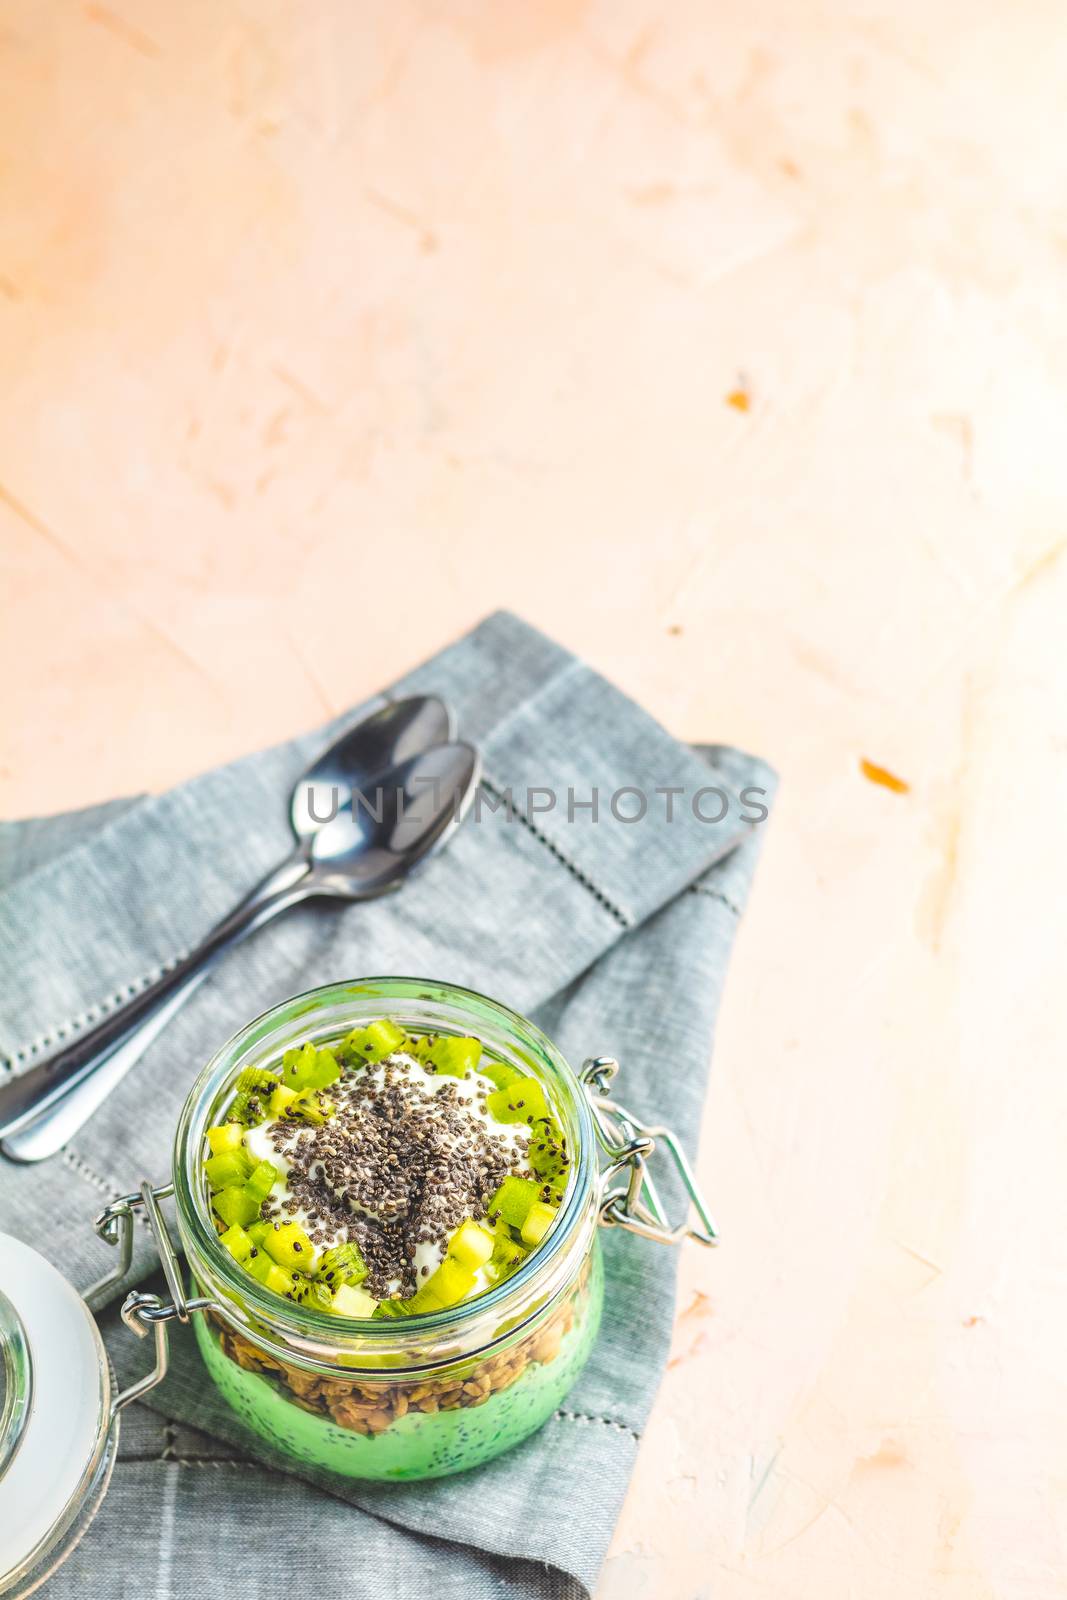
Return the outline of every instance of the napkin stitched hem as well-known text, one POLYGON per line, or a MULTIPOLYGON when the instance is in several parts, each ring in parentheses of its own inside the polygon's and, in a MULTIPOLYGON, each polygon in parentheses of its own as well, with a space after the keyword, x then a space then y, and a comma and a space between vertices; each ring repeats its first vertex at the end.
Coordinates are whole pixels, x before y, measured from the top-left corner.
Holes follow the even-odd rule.
POLYGON ((180 950, 177 954, 156 965, 147 972, 104 999, 93 1004, 34 1039, 21 1048, 0 1059, 0 1068, 6 1073, 13 1072, 16 1067, 27 1063, 43 1050, 78 1034, 86 1027, 101 1020, 111 1012, 139 994, 176 967, 189 954, 189 950, 180 950))
MULTIPOLYGON (((514 811, 514 818, 544 846, 560 865, 564 867, 626 931, 636 925, 633 914, 618 907, 603 890, 541 830, 522 811, 514 811)), ((501 801, 506 799, 506 789, 483 771, 480 784, 501 801)))

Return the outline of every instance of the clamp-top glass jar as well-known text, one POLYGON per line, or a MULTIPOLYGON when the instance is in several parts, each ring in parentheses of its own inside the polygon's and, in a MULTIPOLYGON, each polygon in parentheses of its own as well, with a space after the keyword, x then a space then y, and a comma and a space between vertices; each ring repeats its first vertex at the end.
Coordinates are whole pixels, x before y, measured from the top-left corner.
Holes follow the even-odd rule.
POLYGON ((604 1290, 597 1224, 621 1225, 669 1244, 688 1236, 711 1245, 717 1236, 684 1157, 669 1130, 644 1127, 606 1095, 617 1064, 597 1057, 577 1076, 551 1042, 527 1020, 483 996, 445 984, 407 978, 374 978, 323 987, 287 1001, 246 1026, 208 1063, 185 1104, 175 1139, 172 1183, 116 1202, 97 1221, 101 1235, 124 1245, 116 1278, 128 1264, 133 1212, 142 1206, 155 1227, 172 1303, 142 1293, 128 1296, 123 1316, 137 1332, 154 1328, 160 1357, 153 1378, 163 1376, 167 1322, 194 1318, 200 1351, 221 1394, 253 1429, 301 1462, 360 1479, 410 1479, 448 1474, 490 1459, 532 1433, 557 1408, 587 1359, 598 1327, 604 1290), (286 1300, 252 1279, 219 1243, 203 1175, 204 1131, 217 1120, 242 1069, 274 1061, 292 1045, 310 1040, 319 1048, 337 1042, 355 1026, 385 1017, 416 1033, 476 1035, 494 1056, 539 1078, 547 1089, 574 1157, 556 1222, 547 1238, 514 1275, 458 1307, 397 1319, 340 1317, 286 1300), (678 1167, 700 1219, 668 1228, 645 1162, 657 1143, 663 1143, 678 1167), (159 1213, 159 1201, 173 1193, 194 1296, 187 1295, 159 1213))

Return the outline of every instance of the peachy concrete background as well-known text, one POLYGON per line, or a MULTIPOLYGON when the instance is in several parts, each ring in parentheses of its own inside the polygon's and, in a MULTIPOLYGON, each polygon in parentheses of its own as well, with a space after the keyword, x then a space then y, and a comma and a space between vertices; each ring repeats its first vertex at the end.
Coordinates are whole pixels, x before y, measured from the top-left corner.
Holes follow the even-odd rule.
POLYGON ((674 1354, 602 1584, 600 1600, 1043 1600, 1066 1591, 1063 1157, 1067 1122, 1063 1014, 1067 656, 1067 142, 1062 135, 1067 42, 1061 7, 1035 0, 721 0, 430 0, 385 4, 10 0, 0 14, 0 285, 3 813, 16 816, 158 785, 314 723, 366 695, 498 605, 509 605, 586 655, 682 736, 748 745, 777 763, 784 783, 723 1014, 700 1164, 726 1236, 718 1255, 686 1254, 674 1354), (905 791, 864 776, 864 759, 902 779, 905 791))

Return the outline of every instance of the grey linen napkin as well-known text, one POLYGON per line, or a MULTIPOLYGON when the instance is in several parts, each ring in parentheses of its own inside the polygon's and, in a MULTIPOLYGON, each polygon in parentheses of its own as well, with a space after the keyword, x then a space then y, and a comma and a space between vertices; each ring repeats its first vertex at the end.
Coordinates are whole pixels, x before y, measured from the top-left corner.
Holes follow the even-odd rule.
MULTIPOLYGON (((762 830, 743 818, 769 799, 774 777, 764 763, 723 747, 685 748, 592 670, 514 617, 499 613, 396 685, 386 697, 430 689, 449 699, 484 758, 486 795, 515 801, 471 816, 447 850, 393 899, 364 907, 302 907, 236 951, 188 1003, 135 1070, 61 1156, 30 1169, 0 1161, 0 1226, 38 1246, 82 1289, 109 1265, 90 1220, 106 1199, 168 1176, 171 1134, 190 1083, 208 1054, 249 1017, 300 989, 361 974, 400 972, 463 983, 533 1016, 576 1065, 588 1054, 618 1055, 620 1096, 642 1116, 671 1123, 693 1151, 712 1035, 735 925, 747 894, 762 830), (702 820, 721 809, 712 787, 731 796, 722 821, 702 820), (598 789, 599 814, 582 805, 598 789)), ((173 1333, 170 1377, 124 1420, 119 1464, 97 1523, 47 1590, 57 1599, 116 1590, 173 1600, 250 1590, 260 1596, 411 1596, 431 1586, 436 1600, 583 1596, 595 1585, 669 1345, 676 1253, 613 1229, 604 1239, 608 1280, 604 1326, 590 1364, 564 1404, 537 1436, 498 1460, 456 1478, 404 1485, 355 1484, 294 1466, 248 1432, 212 1389, 188 1331, 173 1333)), ((287 793, 312 755, 343 725, 379 700, 312 734, 196 778, 168 793, 0 827, 0 961, 10 978, 0 1002, 0 1073, 25 1071, 54 1040, 74 1034, 177 958, 288 849, 287 793)), ((141 1372, 149 1353, 123 1330, 113 1308, 101 1320, 121 1382, 141 1372)), ((157 1269, 148 1237, 138 1236, 131 1282, 157 1269)))

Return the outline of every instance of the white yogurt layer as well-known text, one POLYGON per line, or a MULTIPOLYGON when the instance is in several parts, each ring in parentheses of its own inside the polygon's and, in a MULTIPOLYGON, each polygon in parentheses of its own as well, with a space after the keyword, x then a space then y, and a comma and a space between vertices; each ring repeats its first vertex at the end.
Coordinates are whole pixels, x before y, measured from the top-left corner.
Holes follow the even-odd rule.
MULTIPOLYGON (((478 1092, 495 1092, 493 1081, 474 1071, 464 1080, 427 1070, 421 1062, 405 1052, 397 1052, 381 1063, 359 1069, 359 1077, 384 1085, 387 1064, 394 1078, 399 1074, 413 1088, 429 1096, 436 1096, 450 1083, 456 1090, 450 1106, 461 1109, 471 1125, 478 1125, 500 1149, 513 1173, 531 1175, 524 1149, 531 1133, 526 1123, 501 1123, 479 1102, 478 1092)), ((283 1176, 271 1190, 271 1202, 282 1202, 285 1219, 296 1222, 308 1233, 323 1227, 299 1200, 289 1209, 292 1199, 288 1178, 292 1163, 279 1148, 275 1138, 292 1136, 293 1123, 282 1118, 272 1118, 244 1132, 244 1144, 254 1159, 270 1161, 283 1176)), ((438 1267, 446 1254, 447 1241, 421 1241, 416 1245, 415 1268, 417 1277, 422 1279, 438 1267)), ((332 1121, 358 1137, 359 1123, 366 1102, 341 1096, 332 1121)), ((309 1269, 313 1271, 324 1251, 346 1240, 342 1231, 313 1246, 314 1254, 309 1269)), ((329 1184, 320 1162, 309 1168, 309 1174, 337 1202, 341 1196, 329 1184)), ((490 1286, 485 1274, 478 1269, 478 1291, 490 1286)), ((393 1294, 402 1288, 399 1277, 388 1286, 393 1294)), ((375 1214, 360 1207, 360 1215, 374 1218, 375 1214)))

